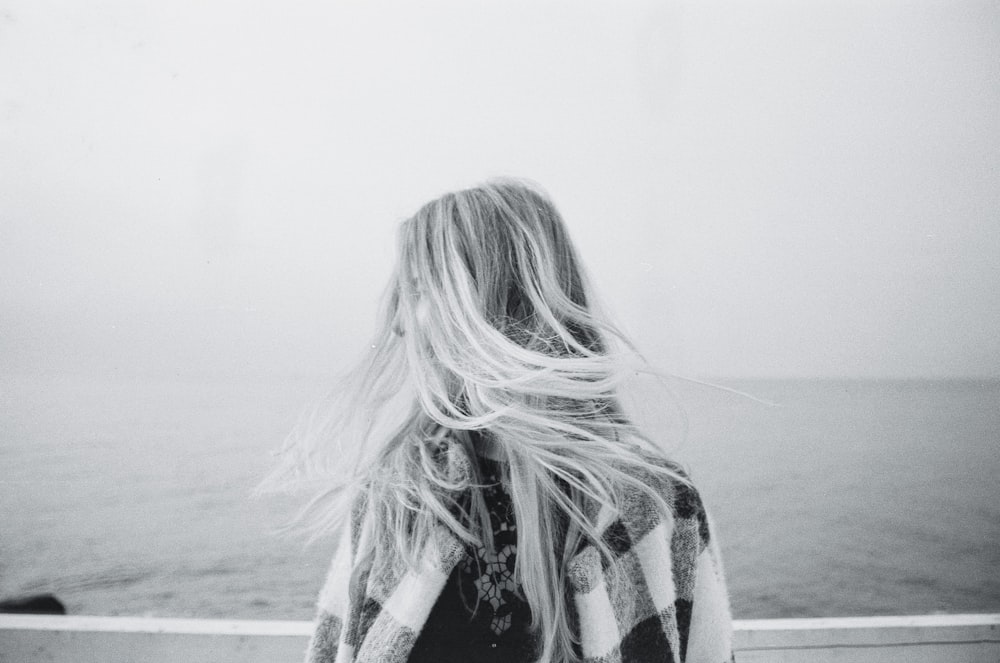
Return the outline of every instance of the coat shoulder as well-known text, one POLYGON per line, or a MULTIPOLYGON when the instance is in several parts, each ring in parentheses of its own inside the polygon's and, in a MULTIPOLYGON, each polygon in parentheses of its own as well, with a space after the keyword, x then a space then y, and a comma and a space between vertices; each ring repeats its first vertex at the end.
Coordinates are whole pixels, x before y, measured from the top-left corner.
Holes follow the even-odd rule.
POLYGON ((589 543, 570 562, 568 574, 574 589, 586 591, 605 574, 612 563, 629 565, 639 555, 646 556, 653 555, 660 556, 677 570, 690 563, 708 546, 711 536, 709 520, 701 495, 687 473, 680 465, 664 458, 652 456, 648 459, 655 469, 645 469, 632 473, 640 482, 622 487, 615 505, 601 507, 595 519, 612 559, 603 559, 596 545, 589 543))
POLYGON ((646 458, 656 470, 646 469, 635 473, 641 485, 629 485, 623 490, 617 519, 632 539, 640 539, 662 523, 673 530, 680 522, 696 524, 707 545, 708 531, 708 519, 702 496, 687 472, 679 464, 661 457, 650 456, 646 458))

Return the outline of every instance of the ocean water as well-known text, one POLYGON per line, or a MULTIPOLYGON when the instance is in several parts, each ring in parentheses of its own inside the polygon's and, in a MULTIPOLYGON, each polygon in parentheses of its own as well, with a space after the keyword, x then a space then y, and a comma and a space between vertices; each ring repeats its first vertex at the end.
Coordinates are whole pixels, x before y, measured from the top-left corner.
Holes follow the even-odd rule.
MULTIPOLYGON (((306 546, 301 538, 281 537, 274 530, 292 515, 296 502, 288 498, 250 499, 249 492, 270 463, 268 453, 291 427, 304 404, 324 387, 318 378, 101 377, 73 375, 0 377, 0 598, 51 591, 65 602, 71 614, 293 619, 309 619, 332 550, 329 541, 306 546)), ((686 431, 674 454, 689 466, 713 515, 722 547, 735 615, 739 618, 981 612, 1000 612, 1000 381, 770 381, 725 383, 754 395, 756 401, 717 389, 678 382, 674 400, 686 413, 686 431)), ((663 436, 679 440, 682 420, 666 403, 651 408, 671 414, 663 436)))

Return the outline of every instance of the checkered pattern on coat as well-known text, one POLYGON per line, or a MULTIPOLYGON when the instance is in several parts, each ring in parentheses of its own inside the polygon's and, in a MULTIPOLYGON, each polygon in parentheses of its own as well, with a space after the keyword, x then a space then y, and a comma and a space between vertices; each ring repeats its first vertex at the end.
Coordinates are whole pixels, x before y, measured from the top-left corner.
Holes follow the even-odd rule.
MULTIPOLYGON (((629 497, 618 514, 602 509, 597 520, 618 563, 607 564, 592 546, 585 547, 570 563, 571 603, 581 640, 581 653, 586 663, 725 663, 732 660, 729 604, 717 546, 708 516, 694 487, 650 480, 673 505, 673 520, 664 520, 655 504, 642 494, 629 497)), ((409 569, 399 564, 369 564, 356 561, 357 551, 367 549, 361 525, 364 503, 358 503, 319 596, 317 622, 306 656, 307 663, 404 663, 453 569, 468 555, 464 545, 442 526, 427 547, 419 568, 409 569)))
POLYGON ((730 608, 717 543, 712 537, 712 527, 697 490, 693 486, 647 479, 663 496, 672 498, 673 518, 665 521, 658 506, 646 495, 633 493, 617 515, 603 508, 596 522, 603 523, 603 540, 613 552, 616 564, 602 560, 594 546, 588 546, 570 562, 569 572, 584 662, 591 663, 725 663, 732 660, 730 608))

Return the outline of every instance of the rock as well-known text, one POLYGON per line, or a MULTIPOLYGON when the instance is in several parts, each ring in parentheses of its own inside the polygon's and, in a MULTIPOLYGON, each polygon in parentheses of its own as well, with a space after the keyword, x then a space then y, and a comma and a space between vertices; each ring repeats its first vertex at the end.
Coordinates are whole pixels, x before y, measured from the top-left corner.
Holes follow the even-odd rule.
POLYGON ((0 613, 33 614, 42 614, 65 615, 66 611, 65 606, 53 594, 42 594, 4 600, 0 601, 0 613))

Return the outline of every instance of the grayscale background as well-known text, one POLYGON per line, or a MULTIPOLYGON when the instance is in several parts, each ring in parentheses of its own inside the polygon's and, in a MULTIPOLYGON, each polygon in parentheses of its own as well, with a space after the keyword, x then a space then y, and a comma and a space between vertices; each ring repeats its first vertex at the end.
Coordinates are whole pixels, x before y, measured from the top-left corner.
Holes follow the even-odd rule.
POLYGON ((546 187, 565 217, 603 302, 654 364, 670 373, 748 392, 758 400, 677 378, 670 400, 645 403, 655 430, 690 465, 717 520, 737 618, 1000 611, 1000 333, 1000 7, 994 2, 685 2, 614 0, 298 2, 108 0, 101 3, 0 1, 0 599, 52 591, 76 614, 309 619, 331 546, 275 536, 296 502, 286 498, 252 501, 248 494, 303 407, 357 357, 373 329, 376 300, 390 272, 394 226, 430 197, 498 174, 528 177, 546 187))

